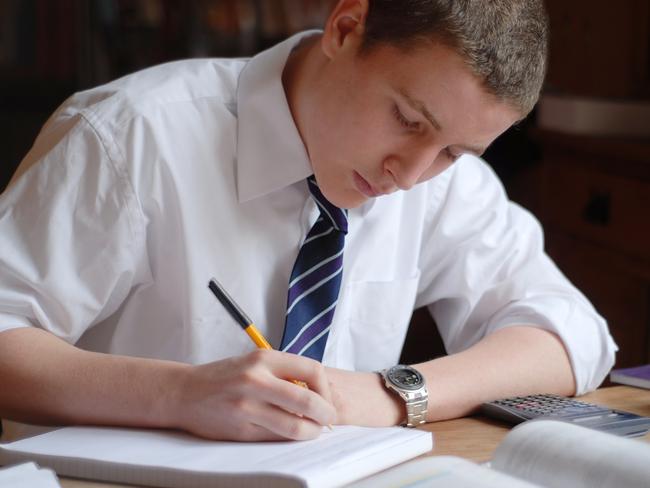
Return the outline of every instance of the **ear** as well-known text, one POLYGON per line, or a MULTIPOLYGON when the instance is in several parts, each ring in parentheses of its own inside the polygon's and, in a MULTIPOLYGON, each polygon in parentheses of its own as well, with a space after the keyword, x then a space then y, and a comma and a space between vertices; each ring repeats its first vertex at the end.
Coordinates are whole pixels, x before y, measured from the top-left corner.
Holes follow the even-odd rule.
POLYGON ((361 40, 364 31, 366 18, 368 10, 368 0, 339 0, 337 4, 326 22, 323 35, 321 39, 321 45, 324 53, 329 59, 333 58, 344 45, 345 41, 349 41, 353 39, 361 40))

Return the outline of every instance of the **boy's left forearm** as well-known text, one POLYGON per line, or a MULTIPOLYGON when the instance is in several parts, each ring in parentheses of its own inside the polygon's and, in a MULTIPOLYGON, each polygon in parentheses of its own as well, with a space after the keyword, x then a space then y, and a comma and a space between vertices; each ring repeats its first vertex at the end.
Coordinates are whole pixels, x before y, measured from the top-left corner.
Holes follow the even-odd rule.
POLYGON ((561 340, 554 334, 543 329, 527 326, 515 326, 498 330, 484 338, 472 347, 462 352, 414 366, 426 376, 429 395, 428 422, 464 416, 472 412, 484 402, 499 398, 537 393, 552 393, 568 396, 575 394, 575 381, 568 355, 561 340))
MULTIPOLYGON (((499 330, 487 336, 471 348, 459 353, 414 365, 426 378, 429 398, 427 422, 460 417, 470 414, 483 402, 498 398, 544 392, 570 396, 575 393, 575 381, 567 353, 560 339, 554 334, 545 330, 528 326, 516 326, 499 330)), ((362 425, 396 425, 402 423, 405 417, 404 403, 397 395, 387 390, 378 374, 343 371, 329 368, 327 373, 331 386, 334 402, 338 409, 339 423, 362 425)))

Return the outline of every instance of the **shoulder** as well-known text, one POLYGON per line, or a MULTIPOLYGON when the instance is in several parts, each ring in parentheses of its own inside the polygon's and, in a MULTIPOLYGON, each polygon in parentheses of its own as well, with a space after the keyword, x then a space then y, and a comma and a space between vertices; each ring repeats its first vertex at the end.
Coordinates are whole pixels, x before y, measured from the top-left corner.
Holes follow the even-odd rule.
POLYGON ((436 213, 444 209, 462 208, 466 211, 472 208, 485 210, 496 205, 506 204, 508 200, 504 187, 493 169, 483 160, 479 157, 471 155, 464 155, 444 172, 425 183, 428 200, 429 210, 436 213))
MULTIPOLYGON (((184 60, 158 65, 126 76, 101 86, 75 94, 66 101, 50 119, 41 134, 41 139, 47 134, 60 132, 72 122, 86 127, 84 138, 96 138, 102 151, 120 172, 137 173, 144 164, 154 161, 187 161, 204 159, 199 152, 204 148, 229 148, 235 145, 237 86, 240 72, 247 62, 242 59, 213 59, 184 60)), ((77 145, 77 151, 84 147, 82 138, 76 137, 77 145)))
POLYGON ((88 119, 92 124, 113 126, 118 127, 137 117, 150 117, 163 114, 172 114, 177 110, 183 110, 192 107, 210 106, 214 109, 235 110, 237 85, 240 71, 247 62, 242 59, 191 59, 172 62, 145 69, 123 77, 101 86, 77 93, 68 99, 58 111, 59 116, 79 114, 88 119))
POLYGON ((455 189, 460 191, 471 192, 488 189, 496 191, 504 191, 502 183, 492 168, 480 157, 467 154, 459 159, 454 165, 451 172, 451 183, 455 189))

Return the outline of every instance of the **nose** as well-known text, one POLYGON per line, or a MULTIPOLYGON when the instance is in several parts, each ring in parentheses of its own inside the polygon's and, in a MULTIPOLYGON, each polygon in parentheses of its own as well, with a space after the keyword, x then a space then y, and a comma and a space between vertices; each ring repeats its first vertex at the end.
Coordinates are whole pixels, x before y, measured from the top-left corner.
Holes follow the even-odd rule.
POLYGON ((395 155, 388 156, 384 161, 384 171, 390 175, 395 182, 396 186, 402 190, 408 190, 418 183, 425 172, 433 165, 442 149, 438 147, 410 151, 409 154, 395 155))

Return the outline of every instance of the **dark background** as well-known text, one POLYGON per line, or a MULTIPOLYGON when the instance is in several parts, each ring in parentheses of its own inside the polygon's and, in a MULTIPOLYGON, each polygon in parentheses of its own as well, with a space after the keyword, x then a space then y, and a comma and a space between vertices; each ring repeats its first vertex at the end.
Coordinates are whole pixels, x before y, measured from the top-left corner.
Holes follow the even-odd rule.
MULTIPOLYGON (((0 189, 4 188, 47 117, 69 94, 164 61, 190 57, 251 55, 296 31, 321 26, 333 0, 0 0, 0 189)), ((545 226, 547 252, 605 316, 621 349, 616 365, 628 366, 650 362, 650 139, 580 135, 539 128, 534 112, 526 121, 504 134, 484 155, 502 179, 511 198, 534 212, 545 226)), ((544 93, 574 97, 642 103, 650 103, 650 1, 646 0, 547 0, 552 30, 550 66, 544 93)), ((429 337, 436 336, 427 314, 417 311, 404 351, 404 360, 414 362, 431 358, 429 337)))

